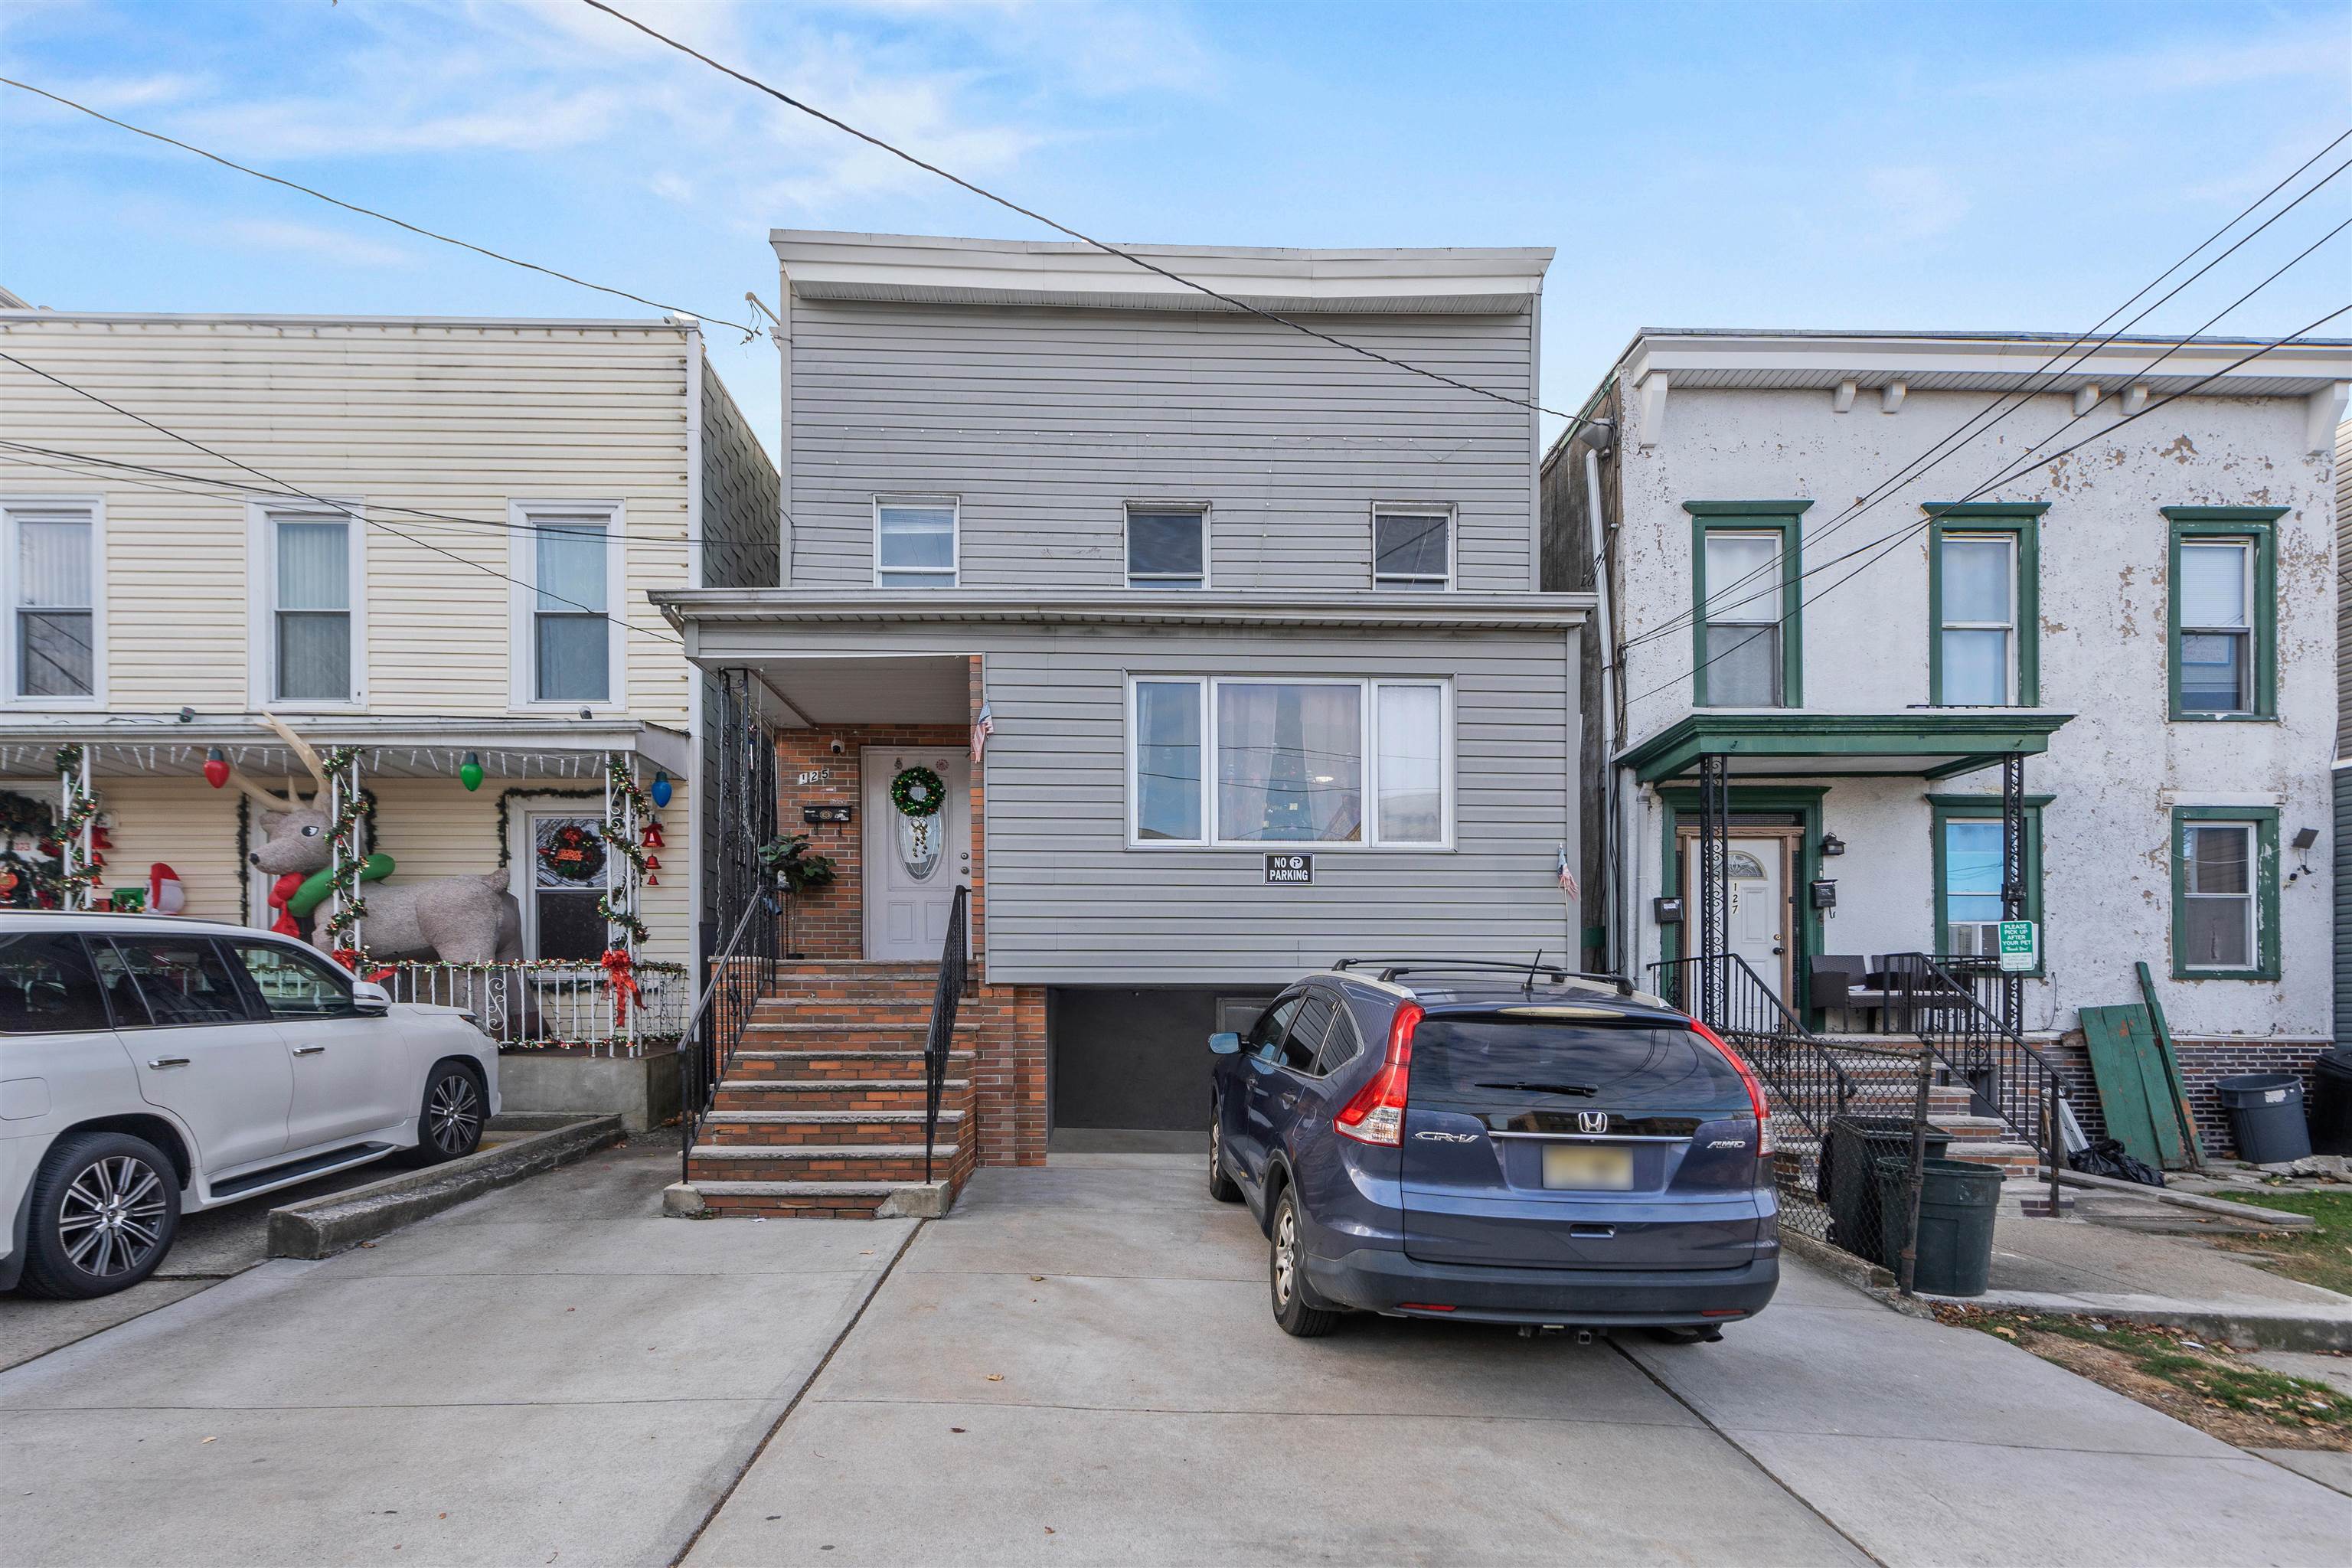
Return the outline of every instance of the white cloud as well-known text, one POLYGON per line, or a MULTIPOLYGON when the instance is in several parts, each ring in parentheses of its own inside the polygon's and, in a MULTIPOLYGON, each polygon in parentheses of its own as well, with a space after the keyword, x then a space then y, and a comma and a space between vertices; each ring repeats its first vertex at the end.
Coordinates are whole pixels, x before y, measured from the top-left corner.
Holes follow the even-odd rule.
MULTIPOLYGON (((344 265, 379 268, 413 266, 416 258, 406 249, 318 226, 293 221, 263 219, 226 219, 211 224, 210 234, 243 249, 302 256, 344 265)), ((205 233, 204 225, 198 224, 196 233, 205 233)))
POLYGON ((1971 204, 1944 174, 1931 167, 1916 164, 1875 168, 1865 174, 1863 187, 1876 209, 1876 226, 1886 237, 1908 240, 1930 239, 1957 228, 1967 216, 1971 204))

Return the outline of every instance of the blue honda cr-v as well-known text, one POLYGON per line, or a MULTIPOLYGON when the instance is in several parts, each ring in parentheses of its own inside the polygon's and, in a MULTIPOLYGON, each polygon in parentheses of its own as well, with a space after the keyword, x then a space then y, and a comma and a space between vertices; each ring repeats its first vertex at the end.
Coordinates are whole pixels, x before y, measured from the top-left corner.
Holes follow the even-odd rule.
POLYGON ((1767 1108, 1759 1083, 1731 1048, 1691 1018, 1613 980, 1465 962, 1349 961, 1286 989, 1246 1034, 1213 1036, 1210 1193, 1223 1202, 1244 1197, 1270 1238, 1270 1290, 1276 1320, 1294 1336, 1327 1334, 1349 1310, 1548 1326, 1644 1326, 1702 1339, 1763 1309, 1776 1289, 1780 1243, 1767 1108))

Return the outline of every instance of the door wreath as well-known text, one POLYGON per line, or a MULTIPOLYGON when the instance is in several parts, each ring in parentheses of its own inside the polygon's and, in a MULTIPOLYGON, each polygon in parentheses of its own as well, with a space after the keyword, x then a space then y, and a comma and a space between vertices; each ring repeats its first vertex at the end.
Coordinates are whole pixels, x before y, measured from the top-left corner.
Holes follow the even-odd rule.
POLYGON ((919 764, 904 768, 892 778, 888 797, 900 818, 897 834, 902 862, 918 880, 925 879, 936 869, 940 858, 936 820, 946 800, 946 785, 938 772, 919 764))

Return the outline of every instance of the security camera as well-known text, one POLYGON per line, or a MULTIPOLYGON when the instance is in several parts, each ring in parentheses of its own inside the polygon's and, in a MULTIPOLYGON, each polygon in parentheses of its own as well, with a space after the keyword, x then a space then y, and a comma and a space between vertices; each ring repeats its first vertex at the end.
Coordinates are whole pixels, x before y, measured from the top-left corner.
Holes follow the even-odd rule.
POLYGON ((843 742, 836 738, 828 742, 830 752, 835 755, 842 755, 845 752, 845 747, 843 742))

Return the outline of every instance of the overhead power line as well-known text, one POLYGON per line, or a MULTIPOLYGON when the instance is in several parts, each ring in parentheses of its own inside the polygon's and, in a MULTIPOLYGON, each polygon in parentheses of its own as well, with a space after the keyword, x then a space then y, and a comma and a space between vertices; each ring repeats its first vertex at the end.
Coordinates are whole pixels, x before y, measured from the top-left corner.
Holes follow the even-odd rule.
MULTIPOLYGON (((1977 500, 2030 468, 2044 466, 2105 437, 2116 430, 2193 394, 2214 381, 2278 348, 2300 340, 2338 317, 2352 313, 2352 303, 2336 309, 2285 337, 2263 344, 2173 393, 2149 402, 2145 407, 2057 451, 2042 454, 2034 448, 1952 505, 1977 500)), ((1934 522, 1933 516, 1900 528, 1801 574, 1801 578, 1866 552, 1878 552, 1845 575, 1828 584, 1769 624, 1783 629, 1807 606, 1817 603, 1934 522)), ((1726 655, 1714 655, 1690 668, 1627 700, 1628 707, 1681 684, 1726 655)))
POLYGON ((535 584, 528 583, 393 527, 346 503, 320 497, 112 402, 4 350, 1 358, 162 435, 276 485, 289 498, 303 500, 447 558, 465 566, 624 628, 684 647, 683 640, 562 595, 535 584))
POLYGON ((335 196, 320 190, 247 165, 167 134, 129 123, 53 91, 15 79, 0 78, 0 83, 34 94, 119 128, 184 151, 235 171, 310 196, 352 213, 384 222, 416 235, 580 287, 630 300, 670 314, 690 316, 757 336, 758 327, 717 316, 708 316, 492 249, 335 196))
POLYGON ((1493 401, 1568 420, 1570 434, 1590 420, 1532 401, 1476 385, 1339 338, 1198 282, 1132 251, 1095 237, 933 163, 847 121, 722 62, 600 0, 582 0, 586 5, 782 103, 1003 208, 1239 311, 1289 329, 1346 352, 1493 401))
MULTIPOLYGON (((2352 161, 2338 165, 2130 319, 2086 348, 2082 346, 2114 320, 2218 240, 2352 135, 2347 129, 2081 335, 2053 353, 2025 379, 2032 384, 1996 395, 1974 415, 1856 499, 1843 512, 1814 530, 1809 543, 1817 545, 1889 499, 1904 483, 1920 478, 1998 426, 2100 351, 2107 347, 2352 166, 2352 161), (2079 347, 2084 349, 2071 363, 2053 372, 2059 361, 2079 347)), ((1694 606, 1624 642, 1625 649, 1690 626, 1697 608, 1694 606)), ((1724 586, 1723 593, 1738 591, 1771 568, 1759 567, 1724 586)))

